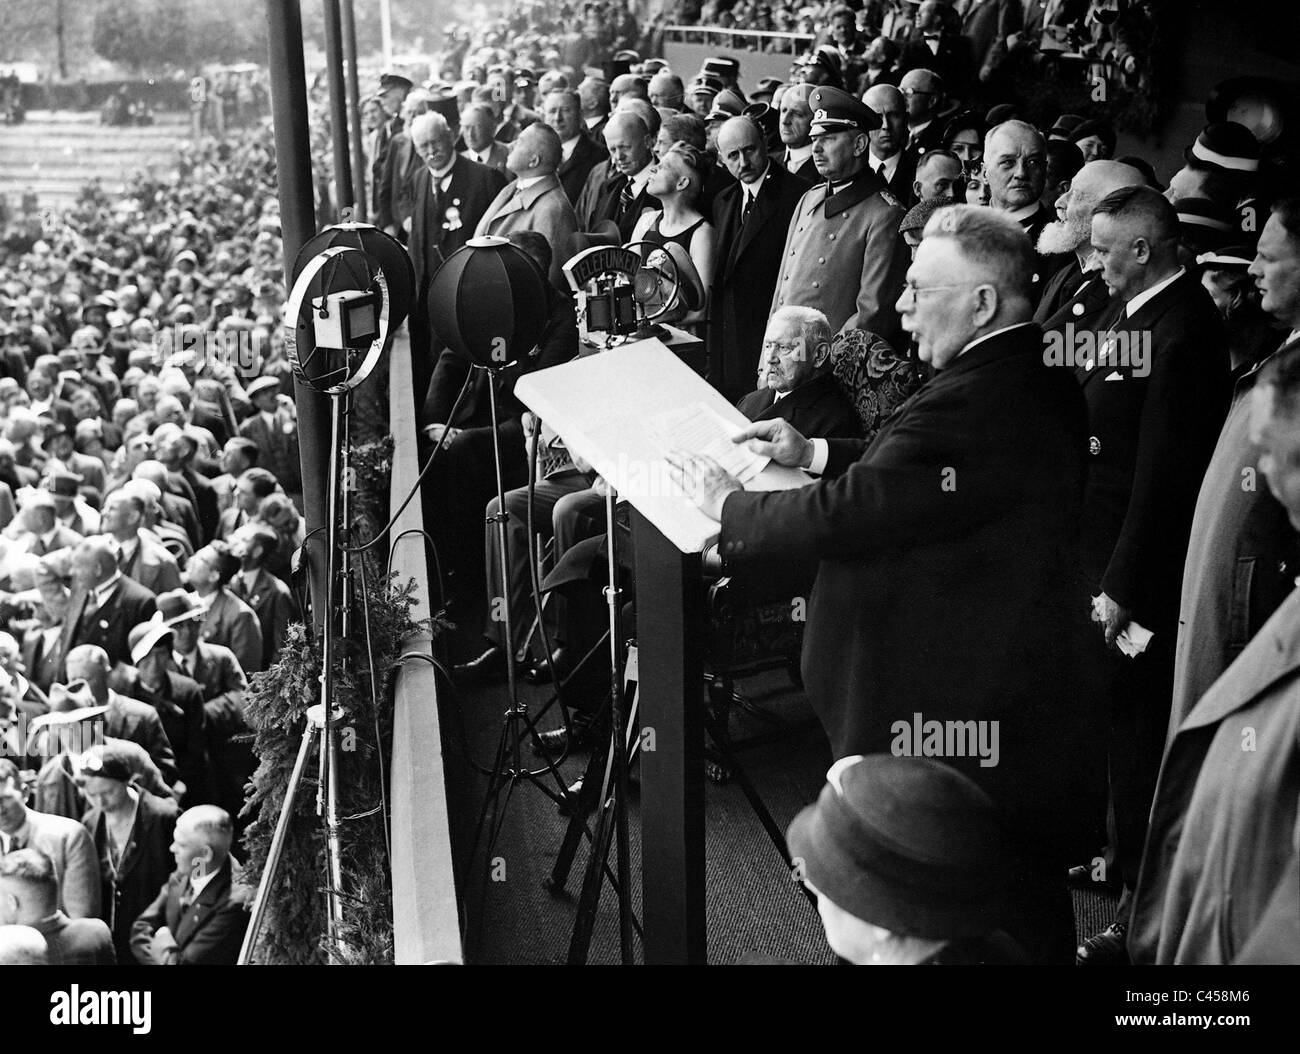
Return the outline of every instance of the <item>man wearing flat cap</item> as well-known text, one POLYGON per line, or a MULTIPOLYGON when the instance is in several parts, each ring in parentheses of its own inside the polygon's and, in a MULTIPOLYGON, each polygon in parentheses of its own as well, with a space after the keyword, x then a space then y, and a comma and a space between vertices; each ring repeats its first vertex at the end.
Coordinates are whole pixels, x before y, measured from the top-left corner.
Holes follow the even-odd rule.
POLYGON ((817 308, 827 316, 834 333, 851 327, 871 332, 891 341, 898 337, 899 321, 893 305, 901 291, 909 255, 897 229, 905 211, 869 166, 869 133, 880 126, 880 117, 862 102, 837 88, 815 88, 810 97, 815 165, 823 181, 805 192, 791 220, 771 308, 798 306, 817 308))

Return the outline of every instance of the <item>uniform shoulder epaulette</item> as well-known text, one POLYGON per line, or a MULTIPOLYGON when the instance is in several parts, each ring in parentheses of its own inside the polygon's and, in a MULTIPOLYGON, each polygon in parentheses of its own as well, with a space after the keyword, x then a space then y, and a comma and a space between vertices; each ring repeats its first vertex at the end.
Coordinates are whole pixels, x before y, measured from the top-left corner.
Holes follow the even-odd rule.
POLYGON ((890 190, 886 188, 882 188, 879 192, 882 197, 888 204, 901 209, 903 207, 900 201, 894 196, 890 190))

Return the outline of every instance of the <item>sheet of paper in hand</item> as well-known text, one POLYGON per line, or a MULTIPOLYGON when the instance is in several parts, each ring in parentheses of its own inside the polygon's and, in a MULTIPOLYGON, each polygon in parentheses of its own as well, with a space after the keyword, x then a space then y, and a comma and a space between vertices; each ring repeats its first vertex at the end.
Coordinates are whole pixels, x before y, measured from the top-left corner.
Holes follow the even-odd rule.
POLYGON ((754 452, 745 444, 734 443, 733 438, 741 430, 701 402, 656 414, 650 421, 651 433, 659 442, 663 453, 681 451, 711 457, 726 471, 745 485, 755 478, 772 459, 754 452))
POLYGON ((587 462, 683 552, 699 552, 718 535, 719 525, 701 513, 673 482, 664 455, 673 449, 712 454, 750 490, 792 489, 812 481, 804 472, 769 463, 742 445, 732 443, 730 438, 749 423, 743 415, 656 338, 617 347, 521 377, 514 395, 562 437, 569 451, 587 462))

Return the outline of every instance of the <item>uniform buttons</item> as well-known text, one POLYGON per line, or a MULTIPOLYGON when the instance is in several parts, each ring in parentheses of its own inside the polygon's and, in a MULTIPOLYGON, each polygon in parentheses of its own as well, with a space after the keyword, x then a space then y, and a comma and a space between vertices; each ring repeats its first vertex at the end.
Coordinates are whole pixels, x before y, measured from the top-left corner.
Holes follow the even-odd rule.
POLYGON ((1089 453, 1094 456, 1099 455, 1101 446, 1099 438, 1095 436, 1091 436, 1089 439, 1089 453))
POLYGON ((820 264, 824 264, 826 261, 825 262, 825 257, 820 257, 819 256, 818 261, 820 264))
POLYGON ((738 552, 744 549, 745 544, 743 540, 738 540, 732 543, 732 550, 738 552))
POLYGON ((1085 309, 1082 303, 1075 303, 1072 308, 1072 314, 1076 316, 1080 316, 1084 314, 1085 309))
POLYGON ((817 281, 813 281, 811 285, 815 288, 819 288, 819 282, 817 281))
POLYGON ((828 236, 829 241, 830 240, 834 241, 836 236, 834 233, 830 233, 828 236))

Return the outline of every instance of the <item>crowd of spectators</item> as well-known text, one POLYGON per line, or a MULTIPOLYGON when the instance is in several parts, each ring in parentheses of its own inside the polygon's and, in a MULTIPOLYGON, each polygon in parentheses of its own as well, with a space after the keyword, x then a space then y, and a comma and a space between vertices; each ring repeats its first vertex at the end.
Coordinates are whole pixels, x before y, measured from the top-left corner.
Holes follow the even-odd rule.
POLYGON ((230 846, 238 846, 245 785, 254 765, 242 704, 250 676, 277 663, 286 628, 299 612, 289 573, 291 553, 303 542, 302 491, 291 371, 283 346, 283 258, 270 129, 260 126, 179 144, 174 171, 164 176, 140 176, 116 194, 91 184, 72 208, 60 212, 26 200, 10 211, 0 239, 0 712, 3 862, 0 868, 0 922, 34 926, 46 935, 52 961, 85 961, 48 910, 51 895, 70 919, 102 918, 113 940, 92 955, 125 962, 232 962, 244 923, 227 908, 243 896, 230 846), (197 900, 213 904, 201 925, 178 925, 178 912, 197 900))

